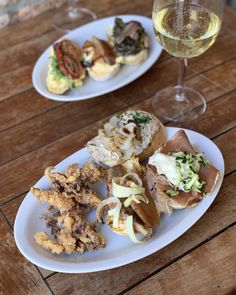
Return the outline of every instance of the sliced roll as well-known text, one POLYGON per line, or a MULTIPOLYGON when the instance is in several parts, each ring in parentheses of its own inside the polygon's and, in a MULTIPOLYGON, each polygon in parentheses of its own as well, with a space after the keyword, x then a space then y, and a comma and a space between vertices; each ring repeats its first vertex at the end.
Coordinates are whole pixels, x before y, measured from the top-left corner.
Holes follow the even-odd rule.
POLYGON ((89 154, 91 155, 95 162, 102 166, 111 167, 118 165, 128 160, 133 156, 137 156, 141 161, 153 154, 156 149, 166 142, 166 134, 165 129, 161 122, 153 115, 147 112, 139 110, 130 110, 120 114, 115 114, 104 126, 104 128, 99 130, 98 136, 88 142, 87 147, 89 154))

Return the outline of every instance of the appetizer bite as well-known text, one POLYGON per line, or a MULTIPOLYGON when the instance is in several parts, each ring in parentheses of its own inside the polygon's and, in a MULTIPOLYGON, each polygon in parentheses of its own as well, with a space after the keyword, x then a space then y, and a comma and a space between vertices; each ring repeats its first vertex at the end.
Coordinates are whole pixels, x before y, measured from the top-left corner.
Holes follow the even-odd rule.
POLYGON ((196 206, 202 199, 213 191, 220 174, 218 170, 205 159, 202 153, 196 152, 190 142, 184 130, 179 130, 176 134, 154 153, 154 155, 149 158, 147 169, 147 180, 154 200, 159 211, 169 215, 172 214, 173 209, 179 209, 196 206))
POLYGON ((102 166, 111 167, 121 164, 133 156, 137 156, 141 161, 153 154, 156 149, 166 142, 166 134, 165 129, 161 122, 153 115, 147 112, 139 110, 130 110, 120 114, 116 114, 111 118, 109 122, 104 125, 104 128, 99 130, 97 136, 87 143, 87 147, 88 151, 96 163, 102 166))
POLYGON ((73 42, 69 40, 63 40, 56 43, 51 47, 50 52, 50 58, 48 70, 47 81, 47 87, 49 91, 55 94, 62 94, 69 90, 69 89, 82 87, 83 83, 86 76, 85 71, 81 63, 81 53, 79 47, 73 42))
POLYGON ((105 247, 105 242, 96 229, 97 222, 90 223, 86 219, 86 213, 93 209, 97 208, 101 201, 100 196, 90 189, 89 185, 101 181, 104 176, 103 170, 94 166, 88 162, 83 168, 79 168, 77 164, 73 164, 69 166, 64 174, 54 172, 53 167, 49 167, 45 170, 45 174, 51 183, 51 187, 47 190, 32 187, 30 192, 41 202, 47 202, 49 206, 46 208, 46 214, 41 217, 51 229, 52 238, 45 232, 37 232, 35 236, 36 243, 53 253, 59 254, 63 252, 68 254, 75 253, 81 254, 87 251, 92 251, 99 248, 105 247))
POLYGON ((116 54, 107 42, 103 40, 93 37, 91 41, 86 41, 83 47, 82 52, 83 65, 87 69, 89 76, 95 80, 100 81, 107 81, 113 77, 119 72, 120 68, 120 64, 116 62, 116 54))
POLYGON ((135 243, 141 243, 149 239, 152 235, 154 227, 159 225, 159 215, 152 198, 149 192, 145 178, 145 170, 140 165, 137 158, 132 158, 121 165, 111 168, 107 172, 107 182, 108 198, 104 200, 98 205, 96 214, 99 221, 105 220, 112 231, 121 235, 127 235, 135 243))
POLYGON ((144 29, 140 23, 136 21, 131 21, 126 23, 125 24, 121 18, 116 18, 114 26, 112 27, 112 31, 109 37, 111 43, 115 50, 119 56, 118 61, 124 64, 132 65, 139 64, 146 60, 148 56, 149 38, 144 29))

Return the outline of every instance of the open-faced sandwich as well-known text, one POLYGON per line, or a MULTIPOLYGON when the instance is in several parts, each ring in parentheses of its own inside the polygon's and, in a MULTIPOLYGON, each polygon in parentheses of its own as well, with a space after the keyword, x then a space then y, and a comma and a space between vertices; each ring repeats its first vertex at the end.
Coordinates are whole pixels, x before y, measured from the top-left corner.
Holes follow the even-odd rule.
POLYGON ((82 50, 82 54, 83 64, 86 68, 90 77, 98 81, 107 81, 113 77, 119 72, 120 68, 120 64, 116 62, 116 54, 110 46, 109 43, 103 40, 93 37, 91 41, 86 41, 84 45, 82 50))
POLYGON ((140 64, 147 59, 148 56, 149 38, 144 29, 140 23, 136 21, 130 21, 125 24, 121 18, 116 18, 114 26, 113 26, 109 35, 110 42, 119 56, 118 61, 124 64, 132 65, 136 64, 140 64))
POLYGON ((196 152, 190 142, 184 130, 179 130, 176 134, 154 153, 154 155, 149 158, 147 169, 147 177, 149 188, 152 193, 153 198, 159 211, 170 215, 174 209, 180 209, 197 205, 204 197, 210 194, 213 190, 220 174, 218 170, 205 159, 202 153, 196 152))
POLYGON ((49 91, 55 94, 62 94, 72 88, 77 88, 82 86, 84 82, 86 75, 85 71, 81 63, 81 52, 78 46, 73 42, 69 40, 63 40, 56 43, 51 47, 50 52, 50 58, 48 70, 47 81, 47 87, 49 91))
POLYGON ((161 122, 153 115, 147 112, 139 110, 130 110, 120 114, 116 114, 111 118, 109 122, 104 125, 104 128, 99 130, 97 136, 87 143, 87 147, 88 151, 96 163, 102 166, 111 167, 118 165, 129 159, 133 156, 137 156, 141 161, 153 154, 156 149, 165 143, 166 137, 165 129, 161 122))
POLYGON ((137 158, 132 158, 121 165, 111 168, 107 172, 107 182, 108 198, 102 201, 97 208, 97 218, 100 222, 103 221, 108 224, 112 231, 121 235, 127 235, 135 243, 140 243, 150 238, 153 232, 153 228, 159 225, 159 214, 155 206, 155 204, 149 192, 145 177, 145 170, 140 165, 137 158))

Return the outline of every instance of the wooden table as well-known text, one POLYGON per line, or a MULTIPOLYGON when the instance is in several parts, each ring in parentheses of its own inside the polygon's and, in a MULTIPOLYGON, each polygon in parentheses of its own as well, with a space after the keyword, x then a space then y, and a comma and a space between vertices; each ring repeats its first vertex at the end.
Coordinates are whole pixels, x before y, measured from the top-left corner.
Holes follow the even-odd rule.
MULTIPOLYGON (((200 90, 206 97, 208 104, 207 112, 199 120, 179 125, 202 133, 212 139, 220 148, 224 156, 226 167, 224 182, 219 194, 213 204, 207 212, 195 225, 176 241, 151 256, 126 266, 102 272, 87 274, 71 274, 54 273, 37 267, 24 259, 17 249, 14 241, 12 228, 17 210, 29 188, 42 176, 45 167, 56 163, 84 146, 86 142, 96 134, 97 130, 113 113, 131 108, 152 111, 151 98, 156 91, 168 85, 173 85, 177 78, 177 64, 174 58, 165 53, 147 73, 131 84, 115 92, 90 100, 72 103, 61 103, 48 100, 40 96, 33 88, 31 80, 32 68, 38 57, 45 48, 61 35, 52 29, 50 23, 52 12, 48 13, 12 27, 0 30, 0 129, 0 221, 0 294, 34 294, 84 294, 181 294, 236 294, 236 144, 236 26, 236 13, 226 6, 223 28, 215 45, 203 55, 190 61, 186 79, 186 84, 200 90)), ((122 13, 145 14, 151 16, 152 1, 105 0, 95 1, 86 1, 86 5, 96 11, 99 17, 122 13)))

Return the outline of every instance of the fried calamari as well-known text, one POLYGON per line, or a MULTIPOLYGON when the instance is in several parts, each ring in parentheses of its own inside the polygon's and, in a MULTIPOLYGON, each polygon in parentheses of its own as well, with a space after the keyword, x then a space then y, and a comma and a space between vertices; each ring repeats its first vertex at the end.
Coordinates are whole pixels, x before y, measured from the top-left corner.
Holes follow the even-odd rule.
POLYGON ((96 209, 101 201, 100 196, 90 188, 90 185, 102 180, 104 176, 104 170, 95 166, 91 163, 87 163, 84 167, 79 168, 77 164, 73 164, 68 167, 64 174, 55 172, 53 167, 49 167, 45 170, 45 174, 51 183, 51 187, 47 190, 32 187, 31 191, 36 198, 42 202, 47 202, 49 205, 46 210, 47 213, 41 217, 51 229, 52 238, 45 232, 38 232, 35 236, 36 243, 53 253, 59 254, 63 252, 68 254, 75 253, 81 254, 85 251, 92 251, 99 248, 105 247, 105 241, 97 231, 97 226, 96 222, 90 224, 86 219, 85 214, 94 208, 96 209))

